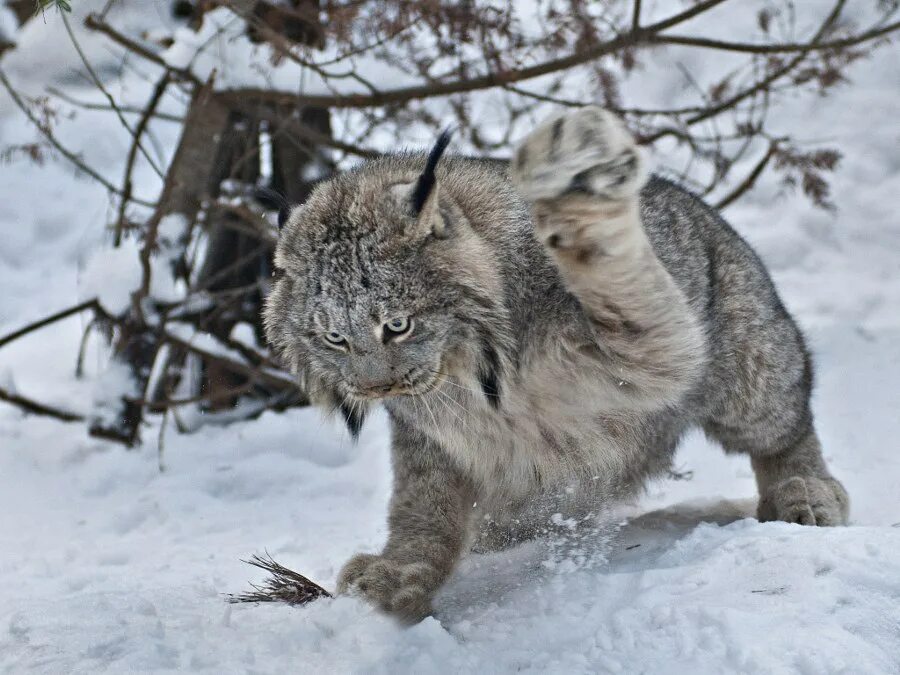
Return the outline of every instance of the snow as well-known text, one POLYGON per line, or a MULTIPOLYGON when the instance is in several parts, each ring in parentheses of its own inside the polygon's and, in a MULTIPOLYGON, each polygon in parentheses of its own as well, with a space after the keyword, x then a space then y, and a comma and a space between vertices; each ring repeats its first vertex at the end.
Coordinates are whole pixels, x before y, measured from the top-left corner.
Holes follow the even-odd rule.
POLYGON ((96 298, 105 311, 114 316, 123 314, 130 305, 132 293, 138 289, 141 283, 142 275, 140 264, 140 245, 135 239, 126 239, 117 247, 99 247, 92 251, 81 273, 78 286, 79 294, 85 300, 96 298))
MULTIPOLYGON (((140 288, 143 276, 140 261, 141 244, 135 238, 123 238, 118 247, 108 246, 99 246, 90 251, 79 276, 78 287, 79 296, 86 300, 96 298, 105 311, 114 316, 123 314, 130 305, 133 293, 140 288)), ((186 235, 187 222, 182 214, 171 214, 162 218, 158 226, 158 252, 150 258, 151 275, 150 296, 161 302, 175 302, 184 298, 186 289, 181 281, 175 279, 173 268, 178 250, 175 244, 186 235)))
MULTIPOLYGON (((686 438, 675 465, 693 478, 653 483, 644 498, 607 515, 600 532, 535 542, 504 553, 468 557, 436 601, 436 616, 406 630, 354 599, 323 600, 303 608, 269 605, 228 605, 223 594, 243 591, 263 574, 239 561, 262 551, 331 589, 342 563, 356 551, 376 551, 383 541, 390 476, 386 420, 380 415, 369 421, 358 444, 314 410, 299 409, 232 426, 206 425, 186 436, 153 420, 134 451, 88 437, 84 426, 25 416, 15 407, 0 405, 0 672, 351 672, 900 673, 900 453, 900 225, 895 214, 900 178, 896 113, 900 71, 895 50, 887 47, 852 70, 853 84, 831 98, 790 100, 776 113, 782 129, 839 146, 846 155, 833 179, 836 214, 815 210, 799 195, 783 194, 772 178, 725 213, 768 262, 786 303, 808 333, 818 367, 814 407, 828 461, 852 495, 852 526, 825 530, 754 521, 755 483, 746 458, 726 456, 696 433, 686 438)), ((135 280, 125 258, 118 264, 105 226, 117 216, 104 191, 57 161, 40 166, 18 158, 4 166, 0 190, 0 334, 97 293, 107 308, 123 308, 135 280)), ((89 344, 83 381, 72 376, 84 318, 73 318, 0 350, 0 379, 22 394, 83 413, 96 393, 122 387, 96 339, 89 344)), ((38 94, 45 77, 85 100, 97 93, 72 75, 73 58, 57 23, 51 16, 17 36, 21 47, 4 58, 4 69, 27 93, 38 94)), ((105 114, 83 111, 59 119, 59 134, 106 176, 120 177, 129 140, 105 114)), ((33 140, 36 135, 4 94, 0 98, 0 146, 33 140)), ((129 101, 145 102, 153 81, 131 72, 119 88, 129 101)), ((104 73, 117 64, 115 56, 85 34, 83 47, 104 73)), ((150 126, 169 155, 177 138, 177 126, 157 121, 150 126)), ((160 186, 146 166, 136 174, 136 189, 151 196, 160 186)), ((178 218, 163 224, 164 239, 180 237, 178 218)), ((124 13, 121 21, 140 27, 142 17, 124 13)), ((248 342, 253 338, 242 326, 233 337, 248 342)), ((170 96, 164 109, 178 111, 179 102, 170 96)))

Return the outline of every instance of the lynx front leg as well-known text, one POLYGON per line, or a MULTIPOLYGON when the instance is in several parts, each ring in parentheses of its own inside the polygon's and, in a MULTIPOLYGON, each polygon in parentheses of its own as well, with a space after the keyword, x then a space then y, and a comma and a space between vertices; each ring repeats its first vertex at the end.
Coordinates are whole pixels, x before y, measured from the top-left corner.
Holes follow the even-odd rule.
POLYGON ((619 119, 601 108, 589 107, 548 120, 527 137, 516 151, 511 168, 512 178, 524 196, 532 203, 536 236, 545 244, 569 288, 580 301, 595 334, 593 344, 581 347, 582 354, 593 354, 609 386, 611 403, 622 407, 648 410, 676 403, 699 375, 705 360, 705 337, 683 294, 654 253, 639 218, 639 192, 645 179, 641 158, 631 137, 619 119))
POLYGON ((474 499, 472 487, 441 449, 423 435, 394 419, 393 457, 394 475, 394 490, 389 511, 389 538, 380 555, 362 554, 353 557, 344 567, 339 577, 338 593, 359 593, 382 610, 408 623, 419 621, 431 612, 431 599, 453 570, 469 538, 469 527, 474 499))

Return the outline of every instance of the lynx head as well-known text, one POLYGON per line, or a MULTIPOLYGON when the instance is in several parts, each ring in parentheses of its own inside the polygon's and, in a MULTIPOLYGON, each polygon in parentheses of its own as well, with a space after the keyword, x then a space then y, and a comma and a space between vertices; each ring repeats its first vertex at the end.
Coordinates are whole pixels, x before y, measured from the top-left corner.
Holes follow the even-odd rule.
POLYGON ((422 395, 441 385, 446 377, 466 368, 479 378, 490 401, 497 397, 499 329, 507 323, 500 281, 486 244, 471 228, 452 189, 444 190, 447 163, 437 166, 449 139, 444 133, 428 157, 406 154, 377 160, 317 185, 306 202, 288 210, 274 259, 277 278, 263 313, 268 339, 297 375, 313 401, 343 413, 352 434, 358 433, 369 403, 383 397, 422 395))

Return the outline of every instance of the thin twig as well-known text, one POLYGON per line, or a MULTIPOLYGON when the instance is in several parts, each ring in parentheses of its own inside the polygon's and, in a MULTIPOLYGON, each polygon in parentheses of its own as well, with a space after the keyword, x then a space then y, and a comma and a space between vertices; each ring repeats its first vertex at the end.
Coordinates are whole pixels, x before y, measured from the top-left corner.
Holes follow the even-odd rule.
POLYGON ((105 97, 116 114, 122 125, 134 139, 138 148, 156 174, 164 180, 163 172, 140 142, 138 134, 131 127, 120 110, 115 99, 105 87, 84 53, 72 29, 66 12, 61 12, 62 20, 71 42, 80 58, 94 85, 105 97))
POLYGON ((740 184, 735 187, 732 191, 721 199, 714 205, 716 209, 721 210, 736 200, 752 188, 763 171, 776 154, 778 147, 778 141, 772 141, 767 152, 757 163, 740 184))
MULTIPOLYGON (((88 110, 105 111, 113 111, 112 107, 107 104, 79 100, 56 88, 48 86, 46 89, 47 93, 77 107, 88 110)), ((183 123, 185 118, 181 116, 157 111, 152 114, 152 119, 179 123, 183 123)), ((119 104, 119 109, 122 113, 129 114, 144 114, 146 108, 141 108, 119 104)))
POLYGON ((95 317, 89 321, 84 330, 80 341, 78 353, 76 361, 75 377, 80 379, 83 375, 83 370, 88 340, 92 330, 97 322, 97 318, 95 317))
POLYGON ((165 471, 164 456, 165 436, 169 415, 168 407, 163 413, 157 443, 157 450, 158 470, 161 474, 165 471))
POLYGON ((127 157, 123 180, 123 197, 120 201, 118 215, 115 226, 114 243, 115 248, 120 245, 123 231, 125 227, 126 211, 133 189, 132 176, 138 149, 143 149, 139 139, 144 133, 151 117, 154 113, 170 81, 170 73, 166 70, 155 86, 150 99, 133 132, 133 140, 127 157))
MULTIPOLYGON (((808 49, 801 52, 787 63, 753 84, 727 98, 715 105, 700 109, 684 121, 685 125, 690 126, 714 117, 727 110, 733 109, 737 105, 747 99, 767 90, 774 83, 785 75, 791 72, 804 60, 812 49, 831 29, 839 17, 847 0, 838 0, 819 28, 807 44, 808 49)), ((640 138, 643 143, 652 143, 667 135, 675 135, 674 129, 663 129, 640 138)))
MULTIPOLYGON (((0 81, 15 103, 23 112, 35 127, 56 150, 79 169, 102 185, 112 193, 120 197, 124 196, 121 190, 88 165, 74 153, 66 148, 57 140, 46 126, 35 116, 17 93, 1 68, 0 69, 0 81)), ((140 205, 150 207, 154 206, 153 202, 132 196, 131 201, 140 205)))

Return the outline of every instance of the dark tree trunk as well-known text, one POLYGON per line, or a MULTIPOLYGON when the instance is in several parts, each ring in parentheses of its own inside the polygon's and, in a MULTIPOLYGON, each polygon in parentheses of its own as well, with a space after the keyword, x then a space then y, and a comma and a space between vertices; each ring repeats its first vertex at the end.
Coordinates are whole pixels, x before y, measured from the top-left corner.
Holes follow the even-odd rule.
MULTIPOLYGON (((181 400, 195 401, 211 413, 232 407, 242 395, 252 394, 265 403, 259 410, 305 402, 302 392, 286 390, 284 384, 265 379, 240 364, 206 355, 165 334, 167 311, 150 297, 150 259, 158 250, 157 231, 164 217, 180 213, 189 225, 179 272, 193 294, 206 292, 213 303, 183 320, 239 352, 243 345, 232 340, 233 328, 244 321, 253 327, 258 345, 264 344, 260 314, 271 271, 274 238, 244 201, 264 180, 294 203, 305 200, 314 179, 324 177, 333 169, 326 156, 308 140, 308 130, 330 137, 330 122, 328 110, 272 105, 245 100, 226 105, 209 84, 195 91, 158 206, 145 227, 142 257, 144 284, 134 296, 130 313, 117 324, 114 359, 128 364, 134 381, 134 389, 123 394, 119 413, 92 421, 91 434, 133 444, 138 440, 143 410, 167 411, 171 394, 177 388, 181 400), (199 237, 202 241, 202 260, 188 261, 186 249, 199 237), (270 166, 261 167, 261 143, 266 134, 270 141, 270 166), (242 208, 234 208, 234 200, 241 201, 242 208)), ((294 2, 292 9, 272 13, 268 3, 257 3, 257 19, 282 18, 269 28, 281 28, 313 45, 321 34, 299 9, 316 7, 316 2, 294 2)), ((199 3, 197 12, 213 7, 214 3, 199 3)), ((251 362, 259 353, 242 354, 251 362)))

